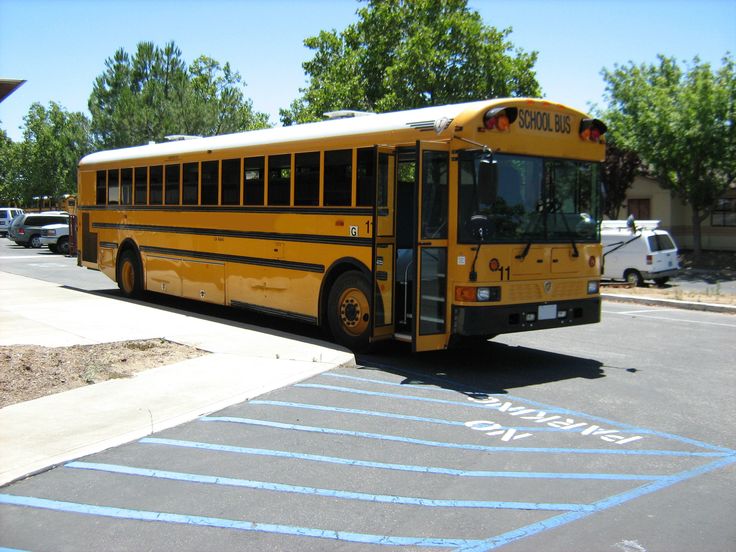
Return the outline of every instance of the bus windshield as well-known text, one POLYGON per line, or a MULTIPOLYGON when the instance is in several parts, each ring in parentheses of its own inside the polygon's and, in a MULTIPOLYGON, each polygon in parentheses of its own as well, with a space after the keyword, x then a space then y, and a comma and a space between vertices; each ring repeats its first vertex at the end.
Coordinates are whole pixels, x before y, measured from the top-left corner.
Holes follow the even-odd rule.
POLYGON ((501 243, 522 242, 557 242, 562 241, 599 242, 600 197, 599 168, 598 163, 501 154, 494 155, 498 171, 497 194, 486 204, 478 188, 479 165, 483 151, 464 151, 460 156, 458 239, 460 243, 496 242, 501 243), (479 231, 479 219, 483 227, 479 231))

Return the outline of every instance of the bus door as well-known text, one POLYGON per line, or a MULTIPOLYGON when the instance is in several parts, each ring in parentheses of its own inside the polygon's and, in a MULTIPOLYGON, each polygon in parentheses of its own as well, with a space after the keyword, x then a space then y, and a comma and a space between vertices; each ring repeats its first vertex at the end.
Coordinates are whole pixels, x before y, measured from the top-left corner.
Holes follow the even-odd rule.
POLYGON ((377 152, 376 159, 377 163, 373 225, 374 229, 373 236, 373 314, 372 335, 373 341, 392 337, 395 332, 394 301, 394 287, 396 248, 395 215, 396 177, 397 172, 396 155, 394 148, 376 147, 377 152))
POLYGON ((448 198, 450 158, 449 144, 417 142, 417 163, 416 180, 418 192, 416 196, 417 208, 417 217, 416 238, 414 250, 415 267, 414 282, 414 319, 412 340, 414 352, 445 348, 448 326, 447 316, 448 306, 447 298, 448 217, 448 198))

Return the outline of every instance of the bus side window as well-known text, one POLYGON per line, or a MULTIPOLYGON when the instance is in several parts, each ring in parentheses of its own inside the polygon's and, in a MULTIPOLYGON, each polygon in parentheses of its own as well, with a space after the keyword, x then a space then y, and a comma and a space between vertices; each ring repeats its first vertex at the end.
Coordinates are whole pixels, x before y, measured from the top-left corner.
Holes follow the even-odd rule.
POLYGON ((174 164, 172 165, 166 165, 165 170, 165 205, 178 205, 180 202, 180 164, 174 164))
POLYGON ((199 202, 199 163, 196 162, 192 163, 187 163, 183 164, 182 204, 186 205, 197 205, 199 202))
MULTIPOLYGON (((219 161, 207 161, 202 162, 201 171, 201 205, 218 205, 218 187, 219 165, 219 161)), ((224 200, 224 192, 223 195, 223 204, 224 200)))
POLYGON ((163 166, 159 165, 150 167, 150 205, 161 205, 163 201, 163 166))
POLYGON ((134 171, 135 180, 134 183, 134 201, 136 205, 145 205, 148 201, 148 167, 136 167, 134 171))
POLYGON ((281 206, 286 206, 290 205, 291 197, 291 154, 269 156, 268 161, 268 205, 281 206))
POLYGON ((132 178, 133 174, 131 168, 126 168, 121 170, 121 204, 126 205, 132 205, 132 178))
POLYGON ((320 161, 320 152, 311 152, 309 153, 300 153, 295 155, 295 179, 294 204, 298 206, 319 206, 320 161))
POLYGON ((324 156, 324 206, 350 206, 352 202, 352 150, 345 150, 325 151, 324 156))
POLYGON ((119 170, 115 169, 116 170, 108 170, 108 205, 119 204, 119 170))
POLYGON ((105 205, 107 197, 106 184, 106 171, 102 170, 96 172, 96 205, 105 205))
POLYGON ((255 205, 260 206, 264 205, 265 194, 264 193, 265 178, 264 171, 264 157, 245 158, 244 163, 244 205, 255 205))
MULTIPOLYGON (((221 179, 221 205, 240 205, 241 201, 241 186, 240 182, 241 160, 237 159, 222 160, 221 179)), ((217 177, 215 168, 215 173, 214 177, 216 182, 217 177)), ((203 197, 204 195, 204 179, 203 181, 203 197)), ((213 194, 217 195, 216 187, 213 194)), ((216 204, 216 196, 213 203, 216 204)))
POLYGON ((357 206, 373 206, 374 202, 374 198, 376 158, 374 148, 360 148, 357 152, 357 195, 356 202, 357 206))

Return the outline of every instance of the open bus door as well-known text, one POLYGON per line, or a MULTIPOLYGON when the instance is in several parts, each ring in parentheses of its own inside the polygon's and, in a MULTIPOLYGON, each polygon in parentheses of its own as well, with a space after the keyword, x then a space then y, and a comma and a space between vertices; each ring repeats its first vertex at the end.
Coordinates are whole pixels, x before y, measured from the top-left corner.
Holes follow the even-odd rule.
POLYGON ((417 189, 415 210, 417 225, 415 231, 414 260, 414 319, 412 341, 414 352, 441 349, 445 348, 448 321, 447 282, 448 230, 449 222, 448 218, 450 147, 448 143, 417 142, 416 183, 417 189))
POLYGON ((372 327, 372 341, 392 338, 395 332, 394 291, 396 244, 395 218, 396 214, 396 178, 397 172, 396 151, 392 148, 376 146, 376 180, 374 210, 373 255, 372 287, 374 291, 372 312, 374 313, 372 327))

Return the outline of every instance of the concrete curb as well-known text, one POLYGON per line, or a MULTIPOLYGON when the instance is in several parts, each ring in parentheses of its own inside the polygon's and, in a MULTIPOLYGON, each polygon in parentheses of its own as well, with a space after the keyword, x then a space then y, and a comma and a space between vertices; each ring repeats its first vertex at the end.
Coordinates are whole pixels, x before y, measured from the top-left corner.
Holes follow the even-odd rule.
POLYGON ((736 306, 708 303, 692 302, 668 299, 662 299, 650 297, 613 294, 601 294, 602 299, 617 302, 641 304, 646 305, 666 307, 709 312, 721 313, 736 314, 736 306))

